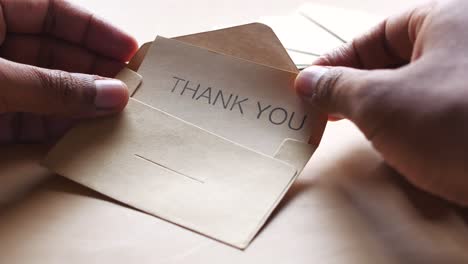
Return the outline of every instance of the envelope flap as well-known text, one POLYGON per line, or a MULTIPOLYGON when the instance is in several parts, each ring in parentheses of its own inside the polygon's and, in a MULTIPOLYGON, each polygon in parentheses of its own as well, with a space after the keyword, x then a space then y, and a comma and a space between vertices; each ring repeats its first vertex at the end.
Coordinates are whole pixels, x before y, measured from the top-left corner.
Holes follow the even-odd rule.
POLYGON ((129 95, 132 96, 135 92, 141 83, 142 81, 142 76, 135 72, 127 68, 123 68, 115 77, 115 78, 120 80, 126 84, 129 91, 129 95))
POLYGON ((285 139, 273 157, 277 159, 285 162, 295 167, 298 171, 299 174, 306 165, 310 158, 313 154, 315 152, 316 146, 292 139, 285 139))
MULTIPOLYGON (((298 72, 297 68, 291 59, 281 43, 270 27, 260 23, 253 23, 244 25, 228 28, 183 36, 173 38, 180 41, 207 49, 224 54, 240 58, 271 67, 287 71, 298 72)), ((151 43, 145 43, 141 48, 129 64, 130 69, 137 71, 146 54, 151 43)))

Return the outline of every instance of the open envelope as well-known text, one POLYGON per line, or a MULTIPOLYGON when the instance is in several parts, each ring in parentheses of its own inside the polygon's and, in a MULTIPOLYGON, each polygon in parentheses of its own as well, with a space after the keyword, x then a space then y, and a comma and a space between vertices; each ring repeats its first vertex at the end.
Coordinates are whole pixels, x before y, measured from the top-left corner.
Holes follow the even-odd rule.
POLYGON ((292 88, 297 70, 279 41, 269 28, 260 24, 251 24, 237 27, 170 39, 159 37, 153 43, 145 44, 128 66, 138 71, 139 75, 127 68, 117 76, 127 83, 133 95, 126 110, 121 115, 84 122, 68 133, 49 153, 43 164, 57 173, 115 199, 156 216, 241 249, 247 247, 301 171, 318 145, 326 122, 326 117, 300 100, 292 88))

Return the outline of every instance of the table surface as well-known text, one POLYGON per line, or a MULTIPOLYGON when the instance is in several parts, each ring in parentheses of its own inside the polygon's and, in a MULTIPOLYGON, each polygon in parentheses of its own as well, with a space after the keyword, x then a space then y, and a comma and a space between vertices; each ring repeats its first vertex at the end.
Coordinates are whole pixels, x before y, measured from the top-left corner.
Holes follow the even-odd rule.
MULTIPOLYGON (((282 263, 468 263, 468 231, 463 211, 445 202, 415 189, 384 164, 379 156, 356 128, 346 120, 328 125, 320 147, 272 217, 247 250, 240 251, 128 207, 47 171, 39 166, 38 161, 47 152, 48 146, 23 146, 5 147, 0 150, 0 263, 282 263)), ((77 3, 93 11, 135 35, 140 43, 153 39, 156 34, 169 37, 209 30, 218 25, 233 25, 255 21, 259 16, 280 15, 293 11, 306 1, 299 0, 271 1, 214 1, 210 0, 192 1, 145 1, 115 0, 111 1, 77 0, 77 3)), ((360 0, 322 0, 314 2, 335 6, 360 10, 385 16, 414 4, 419 1, 395 0, 390 1, 360 0)))

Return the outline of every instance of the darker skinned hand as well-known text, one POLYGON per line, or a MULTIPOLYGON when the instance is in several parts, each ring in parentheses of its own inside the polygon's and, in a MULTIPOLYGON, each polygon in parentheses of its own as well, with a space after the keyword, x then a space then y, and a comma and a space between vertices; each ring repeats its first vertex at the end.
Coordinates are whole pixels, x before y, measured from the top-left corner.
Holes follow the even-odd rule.
POLYGON ((296 82, 297 91, 314 105, 327 112, 331 117, 348 119, 355 123, 381 154, 386 162, 416 186, 437 195, 462 205, 468 206, 468 30, 468 0, 449 0, 427 4, 389 18, 367 33, 355 39, 350 43, 318 59, 312 66, 301 73, 296 82))
POLYGON ((0 0, 0 94, 0 144, 41 142, 60 137, 76 119, 110 114, 121 111, 128 101, 127 87, 121 82, 110 78, 114 76, 122 69, 138 48, 136 41, 125 33, 88 12, 62 0, 0 0))

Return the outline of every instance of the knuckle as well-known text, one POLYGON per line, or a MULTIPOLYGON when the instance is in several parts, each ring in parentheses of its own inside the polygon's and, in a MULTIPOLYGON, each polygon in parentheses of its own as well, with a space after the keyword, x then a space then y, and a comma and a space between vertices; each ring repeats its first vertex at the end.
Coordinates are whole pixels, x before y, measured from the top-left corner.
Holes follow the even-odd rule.
POLYGON ((323 102, 328 105, 333 102, 334 98, 337 98, 337 93, 339 93, 339 88, 338 90, 337 85, 342 79, 343 72, 338 68, 331 68, 320 78, 317 84, 316 91, 316 98, 318 102, 323 102))
POLYGON ((79 94, 78 86, 74 80, 70 73, 65 72, 61 71, 52 71, 51 75, 52 82, 55 87, 56 92, 59 99, 63 104, 72 104, 77 98, 79 94))
POLYGON ((413 44, 416 40, 417 36, 420 31, 428 16, 437 9, 440 8, 440 3, 437 1, 433 0, 410 11, 408 21, 408 35, 413 44))
POLYGON ((331 52, 327 53, 324 54, 319 57, 315 62, 316 64, 321 65, 334 66, 334 65, 336 50, 332 50, 331 52))
POLYGON ((56 70, 45 71, 39 70, 34 70, 44 94, 52 97, 53 102, 61 107, 68 108, 73 108, 78 105, 82 105, 90 100, 90 93, 86 93, 82 87, 83 86, 80 82, 78 78, 76 78, 70 73, 64 71, 56 70))
POLYGON ((54 98, 58 99, 57 101, 65 105, 70 103, 74 97, 76 90, 73 80, 70 74, 62 71, 54 70, 49 71, 45 72, 46 71, 34 70, 40 82, 44 93, 49 94, 54 98))

